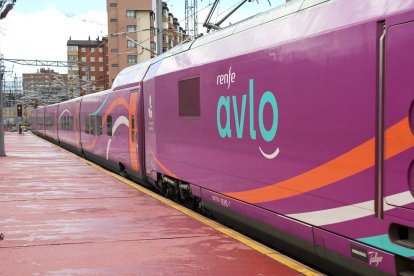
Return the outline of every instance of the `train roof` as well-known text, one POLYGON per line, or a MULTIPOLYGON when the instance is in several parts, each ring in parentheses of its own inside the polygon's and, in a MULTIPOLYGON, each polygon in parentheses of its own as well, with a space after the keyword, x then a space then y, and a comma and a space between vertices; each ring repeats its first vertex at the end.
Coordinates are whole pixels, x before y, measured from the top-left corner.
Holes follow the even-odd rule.
POLYGON ((136 80, 135 82, 140 82, 144 77, 150 66, 167 58, 186 51, 190 49, 195 48, 232 35, 260 25, 289 15, 300 11, 333 0, 295 0, 297 1, 292 1, 282 6, 276 7, 266 12, 260 13, 247 19, 200 37, 192 41, 186 41, 178 45, 166 52, 152 59, 126 68, 119 73, 114 82, 111 89, 115 90, 119 89, 134 82, 132 80, 136 80))

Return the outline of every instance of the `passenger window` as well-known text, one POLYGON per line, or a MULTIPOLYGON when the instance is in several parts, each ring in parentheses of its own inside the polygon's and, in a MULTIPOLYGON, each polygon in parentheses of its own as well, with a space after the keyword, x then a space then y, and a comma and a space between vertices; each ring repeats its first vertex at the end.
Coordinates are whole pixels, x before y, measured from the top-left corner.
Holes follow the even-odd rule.
POLYGON ((73 116, 70 116, 69 119, 69 130, 73 131, 73 116))
POLYGON ((97 133, 100 137, 102 134, 102 117, 101 115, 97 115, 96 117, 97 133))
POLYGON ((112 137, 112 117, 113 116, 109 115, 107 117, 107 136, 112 137))
POLYGON ((131 141, 134 142, 135 132, 135 115, 132 115, 131 118, 131 125, 132 123, 131 130, 131 141))
POLYGON ((200 77, 179 81, 179 116, 185 116, 183 117, 190 116, 195 117, 200 116, 200 77))
POLYGON ((89 115, 85 115, 85 133, 89 134, 89 124, 90 126, 89 121, 89 115))
POLYGON ((95 126, 96 116, 92 115, 90 117, 90 134, 95 135, 96 131, 94 130, 96 130, 95 126))

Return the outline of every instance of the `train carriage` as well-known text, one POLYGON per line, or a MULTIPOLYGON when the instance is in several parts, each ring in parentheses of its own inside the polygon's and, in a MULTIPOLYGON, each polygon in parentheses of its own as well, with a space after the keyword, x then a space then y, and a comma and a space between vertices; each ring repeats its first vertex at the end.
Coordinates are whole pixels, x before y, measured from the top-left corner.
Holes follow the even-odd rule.
MULTIPOLYGON (((414 247, 414 89, 412 79, 414 68, 414 0, 300 0, 270 11, 182 45, 148 62, 125 69, 119 74, 111 90, 81 97, 79 136, 82 153, 87 157, 144 183, 151 183, 162 193, 181 202, 192 201, 227 223, 310 261, 323 261, 326 270, 378 275, 413 273, 414 247)), ((37 109, 36 117, 40 118, 44 109, 37 109)))
POLYGON ((45 120, 45 107, 41 106, 36 109, 36 126, 35 124, 36 134, 39 135, 41 137, 45 138, 45 124, 44 126, 45 120))
POLYGON ((58 139, 61 146, 78 154, 81 154, 80 130, 79 119, 80 106, 81 102, 81 98, 76 98, 59 104, 58 109, 57 123, 58 133, 58 139))
POLYGON ((58 117, 58 108, 59 104, 52 104, 54 105, 45 106, 44 113, 44 131, 46 139, 47 139, 55 143, 58 143, 58 131, 57 133, 58 127, 58 123, 57 125, 58 117))

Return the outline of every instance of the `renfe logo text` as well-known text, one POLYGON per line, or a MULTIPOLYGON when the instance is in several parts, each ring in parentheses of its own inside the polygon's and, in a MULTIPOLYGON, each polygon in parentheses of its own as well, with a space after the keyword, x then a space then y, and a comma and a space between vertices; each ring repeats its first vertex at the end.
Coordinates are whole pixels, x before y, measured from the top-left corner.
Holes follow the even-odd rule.
MULTIPOLYGON (((244 133, 244 124, 246 112, 246 105, 248 99, 249 109, 249 126, 250 138, 255 141, 257 136, 256 127, 256 114, 254 108, 255 95, 254 86, 254 81, 252 78, 249 82, 249 94, 242 95, 241 102, 237 98, 237 96, 220 96, 217 107, 217 126, 219 134, 221 138, 231 138, 233 135, 232 122, 231 118, 233 113, 233 118, 237 139, 243 139, 244 133), (221 119, 221 113, 224 112, 225 116, 224 125, 221 119)), ((259 107, 257 114, 257 118, 261 137, 267 142, 270 142, 274 140, 278 128, 279 118, 278 104, 273 93, 267 90, 260 98, 259 107), (273 114, 271 127, 267 129, 264 123, 264 109, 267 104, 272 110, 273 114)), ((266 154, 259 145, 259 149, 263 156, 268 159, 274 159, 279 153, 279 147, 272 154, 266 154)))
POLYGON ((228 73, 222 74, 217 76, 217 82, 216 80, 217 85, 227 85, 227 89, 229 89, 232 83, 234 83, 236 78, 236 74, 235 72, 231 72, 231 67, 230 65, 228 73))

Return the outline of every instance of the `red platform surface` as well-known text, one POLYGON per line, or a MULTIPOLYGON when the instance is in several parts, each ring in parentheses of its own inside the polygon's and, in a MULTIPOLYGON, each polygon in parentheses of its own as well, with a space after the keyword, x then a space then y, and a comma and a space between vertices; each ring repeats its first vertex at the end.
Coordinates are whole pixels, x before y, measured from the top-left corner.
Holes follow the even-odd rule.
POLYGON ((286 266, 240 242, 125 184, 75 156, 27 132, 22 135, 6 132, 5 139, 7 157, 0 157, 0 232, 4 234, 4 240, 0 240, 0 275, 63 275, 240 275, 297 275, 301 273, 286 266))

